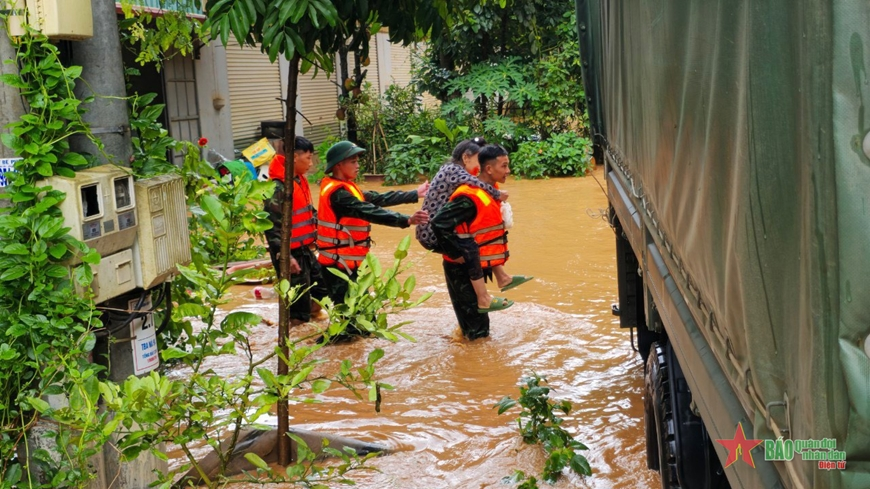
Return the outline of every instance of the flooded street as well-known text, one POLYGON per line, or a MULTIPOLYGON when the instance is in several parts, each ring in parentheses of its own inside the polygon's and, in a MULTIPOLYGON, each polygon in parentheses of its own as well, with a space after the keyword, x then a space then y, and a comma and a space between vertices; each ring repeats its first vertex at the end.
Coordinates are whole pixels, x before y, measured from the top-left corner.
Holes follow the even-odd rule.
MULTIPOLYGON (((458 326, 449 301, 439 258, 413 242, 408 259, 417 281, 416 297, 429 290, 435 294, 422 306, 391 319, 413 321, 402 329, 416 339, 416 343, 367 339, 320 350, 336 365, 345 358, 362 363, 373 348, 385 349, 385 357, 376 364, 378 377, 396 390, 385 391, 381 412, 338 386, 319 396, 320 404, 290 405, 292 426, 375 442, 392 448, 391 454, 371 460, 380 473, 353 473, 359 488, 439 489, 508 487, 501 480, 518 469, 540 478, 545 458, 542 447, 523 444, 516 425, 518 407, 500 416, 492 406, 506 395, 517 399, 519 378, 533 372, 548 378, 552 400, 569 400, 575 406, 562 425, 590 448, 585 454, 593 469, 592 477, 565 476, 553 488, 647 488, 659 485, 657 474, 646 469, 643 433, 642 364, 631 348, 628 330, 620 330, 609 306, 617 300, 613 233, 603 217, 608 203, 602 189, 593 177, 549 180, 510 180, 503 187, 509 190, 515 225, 509 232, 510 261, 505 265, 510 274, 534 275, 537 279, 500 295, 517 302, 508 310, 491 314, 491 338, 470 342, 459 339, 458 326)), ((399 240, 414 231, 373 226, 374 252, 388 265, 399 240)), ((235 305, 277 323, 278 302, 253 300, 249 287, 238 287, 235 305)), ((250 338, 264 354, 273 347, 278 334, 274 325, 260 324, 250 338)), ((235 362, 228 361, 214 369, 232 376, 235 362)), ((417 207, 408 205, 394 208, 409 215, 417 207)), ((598 168, 594 176, 603 183, 603 172, 598 168)))

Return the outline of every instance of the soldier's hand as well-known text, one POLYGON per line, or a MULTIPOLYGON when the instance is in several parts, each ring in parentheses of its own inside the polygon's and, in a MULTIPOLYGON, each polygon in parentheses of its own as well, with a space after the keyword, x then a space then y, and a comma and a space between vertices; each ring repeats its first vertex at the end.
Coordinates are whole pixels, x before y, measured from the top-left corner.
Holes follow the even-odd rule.
POLYGON ((417 210, 409 219, 409 224, 412 225, 426 224, 429 220, 429 216, 427 211, 423 210, 417 210))
POLYGON ((293 274, 297 274, 301 273, 301 268, 298 262, 295 258, 291 258, 290 265, 290 273, 293 274))
POLYGON ((499 199, 502 203, 503 202, 507 201, 509 196, 509 192, 507 190, 503 190, 499 189, 500 195, 499 199))
POLYGON ((428 180, 427 180, 416 189, 419 198, 421 199, 425 197, 428 192, 429 188, 430 185, 428 180))

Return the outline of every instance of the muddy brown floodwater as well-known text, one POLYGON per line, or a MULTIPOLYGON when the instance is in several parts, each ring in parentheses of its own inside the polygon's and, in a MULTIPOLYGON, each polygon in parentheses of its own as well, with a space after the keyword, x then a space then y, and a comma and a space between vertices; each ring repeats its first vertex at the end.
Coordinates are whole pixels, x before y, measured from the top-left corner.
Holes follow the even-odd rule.
MULTIPOLYGON (((511 309, 491 314, 491 338, 470 342, 458 340, 458 329, 443 279, 440 257, 424 251, 414 240, 408 259, 418 284, 417 294, 432 290, 434 296, 421 306, 392 319, 413 321, 402 329, 416 339, 416 343, 365 339, 351 344, 330 346, 321 350, 330 360, 362 362, 373 348, 383 348, 386 356, 376 365, 380 379, 396 388, 385 393, 381 412, 338 387, 318 396, 319 404, 290 405, 290 425, 387 445, 394 451, 371 462, 380 472, 353 474, 359 488, 435 489, 512 487, 501 481, 517 469, 539 477, 545 460, 542 447, 522 444, 515 421, 516 409, 500 416, 492 406, 506 395, 517 399, 519 378, 534 371, 548 379, 554 401, 569 400, 575 406, 562 425, 590 448, 587 453, 594 475, 584 478, 568 474, 551 488, 647 488, 659 485, 656 473, 646 469, 643 433, 643 365, 631 348, 628 331, 620 329, 610 307, 617 299, 613 233, 603 217, 608 202, 598 182, 604 182, 601 168, 592 177, 543 180, 510 180, 503 187, 509 190, 515 225, 509 232, 510 259, 508 273, 534 275, 537 279, 503 294, 517 303, 511 309)), ((398 241, 414 231, 373 226, 374 251, 384 264, 389 263, 398 241)), ((277 324, 277 303, 253 300, 248 287, 238 287, 233 307, 255 312, 277 324)), ((276 327, 262 324, 254 329, 251 340, 265 354, 272 348, 277 336, 276 327)), ((212 366, 224 375, 233 375, 239 367, 236 361, 212 366)), ((416 206, 406 205, 394 209, 410 214, 416 206)))

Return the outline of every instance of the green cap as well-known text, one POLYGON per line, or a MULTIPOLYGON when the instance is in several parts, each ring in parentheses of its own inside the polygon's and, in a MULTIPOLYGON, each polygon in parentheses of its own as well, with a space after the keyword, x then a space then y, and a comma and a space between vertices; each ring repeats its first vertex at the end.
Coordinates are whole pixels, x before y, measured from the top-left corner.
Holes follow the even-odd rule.
POLYGON ((325 170, 326 173, 329 173, 335 165, 346 159, 358 154, 365 152, 366 150, 349 141, 341 141, 331 146, 326 155, 327 163, 325 170))

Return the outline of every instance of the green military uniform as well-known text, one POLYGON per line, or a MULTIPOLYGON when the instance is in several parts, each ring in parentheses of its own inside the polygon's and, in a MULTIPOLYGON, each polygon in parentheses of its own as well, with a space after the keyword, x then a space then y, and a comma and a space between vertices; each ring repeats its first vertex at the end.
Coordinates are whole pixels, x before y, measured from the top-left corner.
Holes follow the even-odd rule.
POLYGON ((430 221, 431 228, 437 239, 439 249, 452 259, 464 258, 465 263, 454 263, 443 260, 443 266, 447 287, 453 308, 463 334, 468 339, 475 339, 489 336, 490 323, 488 314, 478 312, 477 296, 470 281, 485 277, 480 262, 479 247, 473 238, 460 238, 455 231, 457 226, 464 223, 469 224, 477 217, 477 209, 471 198, 460 196, 446 203, 430 221))

